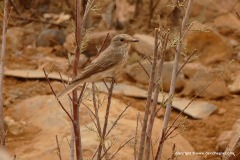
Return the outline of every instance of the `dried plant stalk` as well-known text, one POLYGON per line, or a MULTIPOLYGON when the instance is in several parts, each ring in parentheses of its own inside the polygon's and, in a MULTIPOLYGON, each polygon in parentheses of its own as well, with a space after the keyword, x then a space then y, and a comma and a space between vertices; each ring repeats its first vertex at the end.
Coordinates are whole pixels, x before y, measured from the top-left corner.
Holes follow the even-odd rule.
POLYGON ((185 15, 182 22, 179 36, 179 40, 176 49, 175 57, 173 69, 171 83, 169 95, 170 98, 168 100, 165 114, 163 123, 163 127, 160 135, 161 139, 159 143, 158 150, 155 158, 156 160, 160 160, 162 152, 162 150, 165 139, 166 132, 169 121, 170 116, 172 107, 172 100, 174 96, 176 81, 178 70, 178 66, 180 54, 182 47, 182 39, 183 41, 187 21, 190 14, 190 12, 192 4, 192 0, 189 0, 185 15))
POLYGON ((154 55, 153 62, 151 70, 151 73, 149 83, 148 91, 147 102, 146 102, 144 118, 143 123, 141 134, 141 137, 139 147, 138 156, 138 160, 142 160, 143 156, 144 149, 145 145, 146 135, 148 119, 152 97, 152 94, 154 86, 155 73, 156 69, 157 60, 158 36, 158 29, 155 29, 155 42, 154 55))
POLYGON ((8 4, 8 0, 4 0, 4 12, 3 19, 2 36, 2 43, 1 56, 0 73, 0 128, 1 140, 1 144, 4 148, 5 144, 5 135, 4 122, 3 103, 3 85, 4 67, 5 60, 6 42, 6 34, 7 30, 8 16, 8 8, 7 10, 8 4))

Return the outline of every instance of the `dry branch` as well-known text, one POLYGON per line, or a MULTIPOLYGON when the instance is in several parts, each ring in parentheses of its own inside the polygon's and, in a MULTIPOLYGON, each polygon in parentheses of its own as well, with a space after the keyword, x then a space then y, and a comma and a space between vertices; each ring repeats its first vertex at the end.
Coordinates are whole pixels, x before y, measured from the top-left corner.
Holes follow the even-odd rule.
POLYGON ((5 147, 5 133, 4 122, 3 103, 3 85, 4 67, 5 60, 6 44, 6 36, 8 20, 8 0, 4 0, 4 9, 2 33, 2 46, 1 53, 0 76, 0 128, 1 142, 1 146, 4 147, 5 147))
POLYGON ((152 94, 154 86, 155 73, 156 69, 157 59, 157 55, 158 49, 157 51, 158 41, 158 29, 155 29, 155 42, 154 53, 153 63, 152 65, 150 78, 149 83, 148 93, 147 100, 145 108, 144 118, 142 127, 141 136, 139 147, 138 156, 138 160, 142 160, 143 156, 144 149, 145 145, 146 135, 148 119, 152 97, 152 94))
POLYGON ((186 27, 186 25, 188 18, 189 17, 192 4, 192 0, 189 0, 185 15, 182 21, 179 37, 179 40, 176 49, 174 64, 173 69, 171 83, 169 95, 170 99, 168 100, 165 114, 163 123, 163 127, 160 135, 161 139, 159 143, 158 150, 155 158, 156 160, 160 160, 161 158, 162 150, 164 142, 163 140, 166 133, 165 134, 168 125, 171 112, 172 106, 172 99, 174 95, 176 82, 177 74, 178 70, 178 66, 180 54, 182 47, 182 40, 183 40, 186 27))

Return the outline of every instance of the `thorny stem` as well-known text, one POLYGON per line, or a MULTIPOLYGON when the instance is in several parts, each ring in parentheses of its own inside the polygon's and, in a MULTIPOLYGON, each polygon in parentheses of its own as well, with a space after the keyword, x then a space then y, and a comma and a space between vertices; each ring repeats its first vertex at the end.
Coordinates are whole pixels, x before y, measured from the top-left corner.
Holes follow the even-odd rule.
POLYGON ((149 83, 148 93, 147 100, 145 108, 144 118, 142 127, 141 136, 139 147, 138 156, 138 160, 142 160, 143 156, 144 148, 145 147, 146 133, 147 128, 148 118, 149 115, 151 102, 152 94, 154 86, 154 80, 156 67, 157 61, 157 55, 158 35, 159 30, 156 27, 155 32, 155 42, 154 53, 153 63, 152 65, 150 78, 149 83))
MULTIPOLYGON (((185 15, 182 22, 181 27, 179 38, 179 42, 178 42, 176 50, 174 63, 172 75, 171 84, 169 95, 169 97, 172 97, 174 96, 176 80, 177 76, 179 59, 182 46, 182 41, 184 37, 183 36, 185 29, 187 20, 190 14, 190 12, 192 4, 192 0, 189 0, 185 15)), ((162 159, 161 158, 162 151, 164 142, 165 140, 163 141, 168 124, 172 107, 172 98, 170 98, 168 101, 164 118, 163 125, 161 132, 161 136, 160 134, 161 139, 159 143, 158 149, 157 152, 155 159, 158 160, 162 159)))
POLYGON ((4 147, 5 147, 5 138, 6 138, 4 126, 4 122, 3 103, 3 85, 4 67, 5 58, 6 46, 6 36, 8 20, 8 8, 7 10, 8 4, 8 0, 4 0, 4 12, 3 19, 2 36, 2 47, 1 51, 0 72, 0 128, 1 142, 1 146, 4 147))

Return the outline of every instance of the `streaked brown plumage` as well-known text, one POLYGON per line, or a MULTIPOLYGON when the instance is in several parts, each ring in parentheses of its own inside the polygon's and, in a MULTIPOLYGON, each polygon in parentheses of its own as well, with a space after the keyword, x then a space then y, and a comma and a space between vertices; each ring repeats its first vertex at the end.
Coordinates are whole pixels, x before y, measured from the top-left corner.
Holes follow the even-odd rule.
POLYGON ((57 98, 60 98, 71 92, 74 89, 80 85, 80 84, 88 82, 92 82, 112 76, 120 69, 123 67, 127 60, 128 56, 128 46, 130 42, 138 42, 138 40, 133 38, 130 36, 126 34, 119 34, 113 38, 109 46, 94 60, 82 71, 80 75, 73 79, 69 86, 64 90, 57 95, 57 98))

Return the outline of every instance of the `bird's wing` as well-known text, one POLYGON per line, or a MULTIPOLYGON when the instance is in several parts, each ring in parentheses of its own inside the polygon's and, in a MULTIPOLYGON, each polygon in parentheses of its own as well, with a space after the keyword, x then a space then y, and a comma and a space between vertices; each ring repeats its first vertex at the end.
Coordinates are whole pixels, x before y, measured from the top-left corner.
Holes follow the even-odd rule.
POLYGON ((106 70, 114 66, 119 63, 119 62, 122 58, 122 55, 120 54, 116 54, 113 53, 109 54, 105 54, 101 55, 98 57, 83 70, 80 75, 75 78, 74 78, 72 82, 79 81, 77 80, 89 78, 92 75, 106 70))

